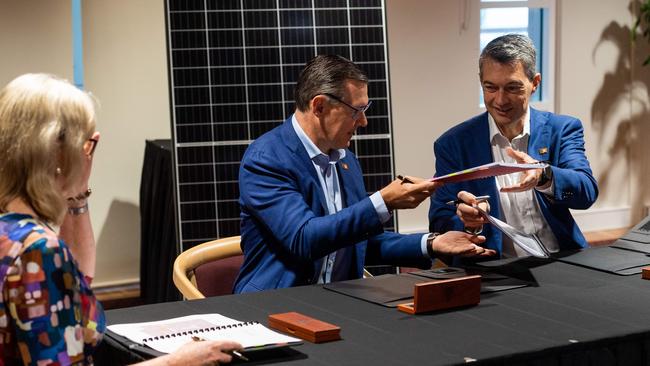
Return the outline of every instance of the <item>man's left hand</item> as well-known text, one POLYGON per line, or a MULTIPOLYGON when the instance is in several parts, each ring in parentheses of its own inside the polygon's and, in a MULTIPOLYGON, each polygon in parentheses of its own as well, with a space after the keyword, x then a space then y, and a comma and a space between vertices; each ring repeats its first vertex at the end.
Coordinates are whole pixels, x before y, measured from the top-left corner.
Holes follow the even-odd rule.
MULTIPOLYGON (((521 192, 536 188, 542 174, 542 169, 530 169, 521 173, 520 180, 517 184, 501 188, 501 192, 521 192)), ((517 151, 509 147, 505 151, 511 157, 516 160, 517 163, 522 163, 529 164, 539 162, 523 152, 517 151)))
POLYGON ((454 231, 450 231, 443 234, 437 235, 431 244, 431 249, 438 255, 458 255, 464 257, 472 257, 477 256, 484 257, 496 255, 496 250, 484 248, 480 245, 486 241, 486 237, 482 236, 472 235, 464 232, 454 231))

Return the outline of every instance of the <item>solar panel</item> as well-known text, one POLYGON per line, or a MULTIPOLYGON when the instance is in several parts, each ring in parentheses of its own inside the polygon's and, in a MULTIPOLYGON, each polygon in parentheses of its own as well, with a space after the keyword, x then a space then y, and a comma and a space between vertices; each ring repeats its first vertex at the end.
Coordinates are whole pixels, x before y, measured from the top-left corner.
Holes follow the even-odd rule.
POLYGON ((374 192, 394 179, 384 2, 377 0, 166 0, 166 14, 175 180, 181 251, 205 241, 239 234, 238 177, 239 163, 247 146, 256 138, 282 123, 294 111, 293 88, 299 73, 305 63, 317 54, 339 54, 357 63, 369 76, 369 96, 374 103, 367 113, 369 126, 359 130, 349 148, 359 156, 368 193, 374 192))

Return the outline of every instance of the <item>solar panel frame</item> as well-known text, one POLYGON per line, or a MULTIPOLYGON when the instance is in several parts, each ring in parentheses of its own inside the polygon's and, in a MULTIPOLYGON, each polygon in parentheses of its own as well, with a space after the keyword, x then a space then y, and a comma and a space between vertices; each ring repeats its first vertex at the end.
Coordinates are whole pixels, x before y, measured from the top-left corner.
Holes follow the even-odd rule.
MULTIPOLYGON (((239 234, 238 180, 237 175, 240 161, 247 146, 257 137, 282 123, 293 111, 293 87, 303 65, 316 54, 335 53, 351 59, 367 72, 370 80, 368 87, 373 106, 368 112, 369 127, 359 130, 352 140, 350 148, 358 157, 364 173, 364 181, 370 195, 387 184, 394 178, 394 166, 389 74, 388 68, 384 0, 165 0, 166 23, 175 191, 177 216, 179 252, 206 241, 239 234)), ((391 230, 397 227, 396 216, 386 227, 391 230)))

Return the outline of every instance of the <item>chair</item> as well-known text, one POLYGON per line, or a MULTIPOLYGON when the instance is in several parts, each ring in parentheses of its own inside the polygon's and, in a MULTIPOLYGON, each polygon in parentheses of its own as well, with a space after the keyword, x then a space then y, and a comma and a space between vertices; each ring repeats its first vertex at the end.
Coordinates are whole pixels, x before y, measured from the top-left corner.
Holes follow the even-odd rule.
POLYGON ((211 296, 230 294, 236 277, 243 261, 243 257, 240 245, 241 236, 234 236, 215 240, 200 244, 181 253, 176 259, 173 266, 173 282, 186 299, 199 299, 211 296))

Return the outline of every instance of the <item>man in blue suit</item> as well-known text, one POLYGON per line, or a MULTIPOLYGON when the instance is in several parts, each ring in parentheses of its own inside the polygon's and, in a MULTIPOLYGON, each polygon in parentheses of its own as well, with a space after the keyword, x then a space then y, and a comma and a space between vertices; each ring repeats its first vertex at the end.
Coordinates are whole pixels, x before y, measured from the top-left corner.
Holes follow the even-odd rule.
POLYGON ((242 247, 245 257, 233 290, 237 293, 360 278, 365 262, 386 263, 427 268, 435 254, 472 255, 491 255, 495 253, 478 246, 485 239, 460 232, 450 232, 442 235, 430 234, 403 235, 383 231, 383 223, 389 219, 393 210, 415 207, 435 190, 440 184, 415 178, 396 180, 369 197, 366 192, 359 163, 353 153, 347 148, 356 129, 368 125, 365 113, 370 105, 367 93, 368 77, 352 62, 339 56, 318 56, 308 62, 299 77, 295 90, 296 111, 285 123, 260 137, 249 146, 242 160, 239 173, 242 247))
MULTIPOLYGON (((436 177, 492 162, 529 163, 546 160, 550 165, 545 169, 535 169, 522 173, 445 185, 432 194, 429 214, 430 230, 443 232, 450 230, 479 230, 486 221, 477 210, 475 196, 490 195, 489 204, 492 215, 527 233, 536 234, 551 252, 587 247, 586 241, 568 209, 586 209, 594 203, 598 194, 597 185, 584 152, 583 128, 579 119, 536 110, 529 107, 529 99, 541 83, 541 75, 535 71, 536 60, 535 49, 531 40, 526 36, 511 34, 494 39, 483 49, 479 61, 479 74, 487 111, 450 129, 433 144, 436 161, 436 177), (455 207, 445 203, 457 198, 466 203, 455 207)), ((494 227, 486 225, 482 232, 487 238, 486 246, 506 256, 525 256, 524 252, 494 227)))

